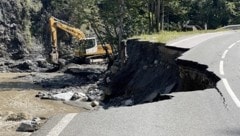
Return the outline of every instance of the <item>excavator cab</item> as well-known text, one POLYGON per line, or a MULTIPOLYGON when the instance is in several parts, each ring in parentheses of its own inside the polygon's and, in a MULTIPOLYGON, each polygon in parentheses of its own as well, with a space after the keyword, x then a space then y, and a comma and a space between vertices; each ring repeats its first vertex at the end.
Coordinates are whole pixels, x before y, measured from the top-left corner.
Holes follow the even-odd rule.
POLYGON ((83 40, 79 41, 78 47, 76 47, 74 53, 76 57, 85 57, 89 55, 87 54, 91 55, 92 55, 92 54, 97 52, 97 42, 96 37, 88 37, 90 38, 86 38, 83 40))

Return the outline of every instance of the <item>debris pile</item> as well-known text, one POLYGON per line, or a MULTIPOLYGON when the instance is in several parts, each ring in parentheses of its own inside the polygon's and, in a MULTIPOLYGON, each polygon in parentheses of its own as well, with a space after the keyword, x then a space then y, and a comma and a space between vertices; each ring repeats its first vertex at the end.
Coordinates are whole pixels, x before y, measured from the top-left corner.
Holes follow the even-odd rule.
POLYGON ((73 105, 78 107, 82 107, 86 109, 90 109, 98 107, 105 96, 103 87, 105 74, 106 72, 106 65, 85 65, 69 64, 59 70, 59 73, 33 73, 30 75, 18 77, 20 80, 31 81, 38 85, 42 86, 45 91, 41 91, 35 96, 41 99, 57 100, 62 101, 67 104, 73 105))
POLYGON ((31 120, 26 120, 22 121, 20 125, 17 129, 17 131, 24 132, 33 132, 39 129, 41 126, 45 121, 45 119, 43 118, 36 117, 31 120))

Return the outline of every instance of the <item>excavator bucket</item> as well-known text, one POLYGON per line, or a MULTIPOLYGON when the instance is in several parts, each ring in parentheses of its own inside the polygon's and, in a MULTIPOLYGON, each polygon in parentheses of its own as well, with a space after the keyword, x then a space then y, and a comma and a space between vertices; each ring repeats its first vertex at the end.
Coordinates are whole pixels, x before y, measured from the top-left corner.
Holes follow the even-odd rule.
POLYGON ((51 63, 58 64, 58 60, 59 56, 58 52, 53 50, 50 54, 50 59, 51 63))

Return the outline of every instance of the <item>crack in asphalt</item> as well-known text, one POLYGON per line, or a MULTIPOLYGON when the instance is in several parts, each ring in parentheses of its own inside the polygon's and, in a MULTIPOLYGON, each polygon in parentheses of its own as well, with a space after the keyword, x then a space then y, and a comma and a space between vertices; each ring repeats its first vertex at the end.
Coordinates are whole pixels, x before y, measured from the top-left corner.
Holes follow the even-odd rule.
POLYGON ((216 89, 218 93, 221 97, 223 101, 223 104, 226 109, 228 109, 228 104, 227 106, 226 100, 223 94, 218 87, 215 87, 215 89, 216 89))

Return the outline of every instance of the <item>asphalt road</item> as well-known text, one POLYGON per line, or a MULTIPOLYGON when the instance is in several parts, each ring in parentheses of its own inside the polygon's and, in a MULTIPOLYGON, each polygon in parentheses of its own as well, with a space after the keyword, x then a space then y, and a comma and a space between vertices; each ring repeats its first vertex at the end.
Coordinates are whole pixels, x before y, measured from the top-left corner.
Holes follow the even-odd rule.
POLYGON ((191 92, 182 92, 170 94, 173 96, 173 99, 128 107, 112 108, 108 110, 101 110, 96 112, 88 113, 75 114, 59 115, 52 118, 40 130, 33 134, 33 136, 116 136, 227 136, 240 136, 240 84, 240 32, 230 31, 232 32, 224 32, 213 34, 209 34, 191 37, 172 42, 168 45, 180 48, 191 48, 189 51, 182 55, 179 59, 194 61, 208 66, 208 70, 213 72, 221 78, 217 85, 219 92, 215 89, 200 90, 191 92), (185 43, 188 47, 184 46, 185 43))

